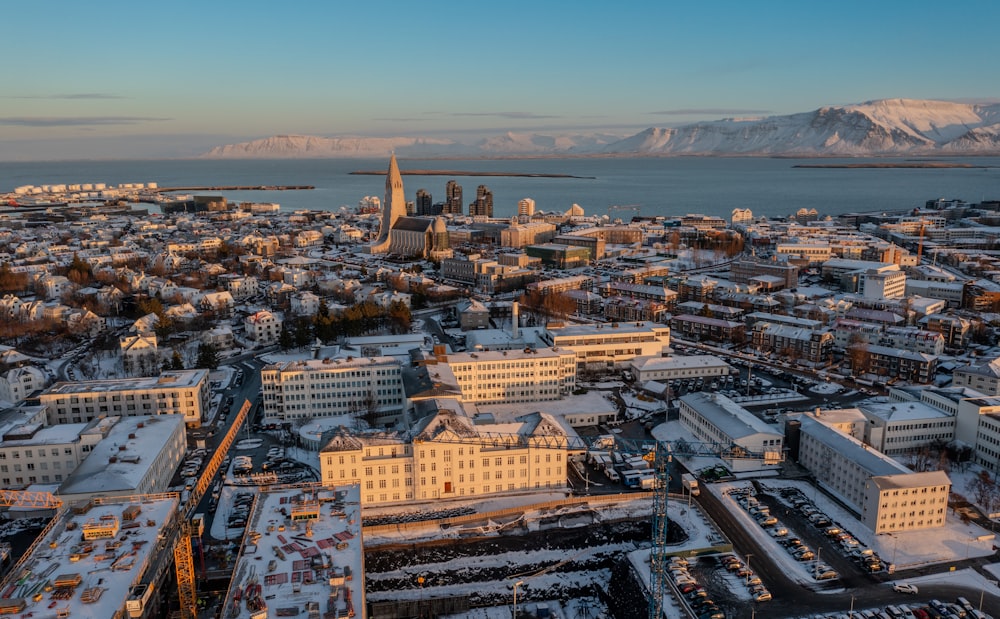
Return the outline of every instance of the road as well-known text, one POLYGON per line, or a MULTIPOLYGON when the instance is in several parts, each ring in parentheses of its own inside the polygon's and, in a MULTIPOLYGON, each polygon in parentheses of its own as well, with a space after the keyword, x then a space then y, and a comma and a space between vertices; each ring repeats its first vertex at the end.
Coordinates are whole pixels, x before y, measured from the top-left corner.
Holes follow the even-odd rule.
MULTIPOLYGON (((933 584, 919 584, 920 594, 913 596, 899 594, 875 577, 864 576, 841 555, 833 556, 832 548, 821 555, 823 560, 845 575, 844 579, 825 585, 843 590, 829 593, 817 593, 824 584, 811 589, 788 578, 780 564, 770 559, 771 546, 760 544, 764 531, 748 531, 712 492, 701 492, 696 500, 731 540, 736 552, 742 556, 751 555, 750 566, 760 577, 775 598, 771 602, 755 604, 743 604, 731 609, 728 616, 744 619, 749 619, 757 615, 771 617, 801 617, 811 613, 846 612, 854 605, 855 610, 903 603, 926 602, 932 598, 950 602, 961 595, 977 606, 982 592, 979 588, 959 586, 951 583, 933 584)), ((1000 598, 986 593, 983 597, 983 610, 993 616, 1000 616, 1000 598)), ((789 523, 800 536, 807 536, 807 525, 796 522, 790 513, 789 523)), ((897 575, 903 578, 917 574, 897 575)))

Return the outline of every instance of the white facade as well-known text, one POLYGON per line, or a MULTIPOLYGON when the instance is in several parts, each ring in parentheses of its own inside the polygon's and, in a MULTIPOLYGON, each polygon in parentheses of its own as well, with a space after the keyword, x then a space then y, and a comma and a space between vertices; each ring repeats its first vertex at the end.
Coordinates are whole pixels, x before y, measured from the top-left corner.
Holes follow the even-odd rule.
POLYGON ((265 416, 287 420, 344 415, 360 416, 371 413, 379 425, 394 423, 402 418, 405 403, 400 362, 391 357, 350 358, 307 360, 271 364, 261 369, 263 401, 265 416))
POLYGON ((438 359, 438 363, 447 365, 462 393, 462 401, 478 403, 531 402, 558 399, 572 392, 576 385, 576 368, 575 357, 572 351, 543 348, 524 350, 498 351, 453 354, 438 359))
POLYGON ((922 402, 890 402, 888 403, 870 403, 858 407, 867 420, 864 438, 864 442, 881 452, 890 455, 913 453, 935 441, 951 442, 955 437, 956 415, 922 402))
POLYGON ((588 325, 576 325, 558 326, 550 324, 540 338, 551 347, 571 350, 575 355, 578 369, 623 367, 636 357, 661 357, 670 344, 670 326, 645 321, 635 322, 588 325))
POLYGON ((58 382, 39 396, 40 403, 48 407, 48 421, 50 425, 86 422, 101 416, 124 416, 182 414, 188 426, 196 427, 200 425, 209 401, 208 369, 165 371, 156 377, 68 382, 58 382))
POLYGON ((362 505, 367 506, 496 494, 507 492, 542 491, 565 487, 568 439, 560 425, 546 415, 537 413, 526 416, 513 423, 491 424, 474 423, 455 400, 434 400, 426 403, 436 410, 420 421, 412 433, 380 434, 353 434, 344 430, 320 451, 321 480, 325 485, 360 484, 362 505))
POLYGON ((61 483, 87 457, 94 447, 104 436, 102 425, 109 427, 114 424, 105 418, 90 423, 68 424, 45 427, 42 423, 22 424, 6 432, 0 445, 0 482, 6 488, 14 488, 39 483, 61 483))
POLYGON ((250 315, 244 319, 244 325, 247 336, 254 340, 258 346, 265 347, 277 344, 280 338, 283 323, 280 317, 267 310, 262 310, 250 315))
POLYGON ((112 422, 101 441, 92 447, 89 454, 63 482, 57 492, 66 502, 85 500, 95 497, 128 496, 165 492, 184 457, 187 447, 185 425, 179 416, 154 415, 134 417, 110 417, 105 419, 112 422))
POLYGON ((34 392, 45 387, 47 381, 45 373, 41 370, 32 366, 22 366, 13 368, 0 375, 0 400, 13 404, 17 404, 23 401, 34 392))
POLYGON ((991 362, 979 365, 971 365, 955 369, 953 373, 953 385, 957 387, 967 387, 991 396, 1000 395, 1000 359, 996 359, 991 362))
POLYGON ((799 447, 799 463, 811 471, 820 483, 828 486, 846 503, 860 515, 861 522, 877 534, 939 527, 944 526, 951 483, 947 475, 942 471, 915 473, 855 439, 808 417, 802 417, 799 447))
POLYGON ((859 284, 859 292, 863 298, 872 299, 903 298, 906 292, 906 275, 897 265, 893 265, 894 268, 869 269, 861 273, 859 284))
POLYGON ((722 359, 711 355, 694 355, 690 356, 666 357, 639 357, 631 361, 629 366, 637 383, 644 383, 648 381, 657 381, 661 382, 677 380, 687 380, 699 378, 727 377, 731 371, 731 366, 722 359))
POLYGON ((779 466, 783 460, 784 436, 770 425, 762 421, 745 409, 726 397, 716 393, 695 392, 680 397, 679 418, 681 423, 698 441, 708 443, 725 450, 721 457, 733 471, 762 470, 779 466))

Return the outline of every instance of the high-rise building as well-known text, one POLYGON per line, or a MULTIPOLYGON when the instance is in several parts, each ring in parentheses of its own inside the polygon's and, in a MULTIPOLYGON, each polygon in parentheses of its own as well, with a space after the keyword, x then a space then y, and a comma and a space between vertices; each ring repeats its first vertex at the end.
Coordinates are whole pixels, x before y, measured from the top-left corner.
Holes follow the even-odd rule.
POLYGON ((535 201, 530 198, 522 198, 518 203, 518 215, 530 217, 534 214, 535 206, 535 201))
POLYGON ((474 202, 470 204, 469 212, 469 216, 473 217, 480 216, 491 218, 493 217, 493 195, 487 186, 481 185, 477 187, 476 198, 474 202))
POLYGON ((433 202, 431 194, 424 189, 419 189, 416 194, 415 211, 416 215, 421 216, 433 215, 433 202))
POLYGON ((463 193, 462 186, 452 179, 446 185, 446 198, 445 207, 443 212, 447 214, 462 214, 463 210, 463 193))

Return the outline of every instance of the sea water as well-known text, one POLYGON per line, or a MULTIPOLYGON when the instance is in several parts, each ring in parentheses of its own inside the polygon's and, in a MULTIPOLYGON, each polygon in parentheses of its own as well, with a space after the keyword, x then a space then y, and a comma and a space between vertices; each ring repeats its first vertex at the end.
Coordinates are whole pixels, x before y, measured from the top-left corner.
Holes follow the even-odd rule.
MULTIPOLYGON (((904 210, 922 206, 928 199, 947 198, 975 202, 1000 199, 1000 158, 955 158, 942 161, 977 166, 972 168, 799 168, 795 165, 881 163, 902 163, 906 160, 673 157, 669 158, 554 158, 443 160, 400 160, 401 170, 451 170, 479 172, 568 175, 564 178, 504 176, 439 176, 403 175, 406 197, 412 200, 419 188, 431 193, 435 202, 444 201, 445 183, 453 179, 463 186, 465 209, 474 199, 478 184, 486 185, 494 194, 494 216, 505 218, 517 214, 517 202, 523 198, 534 198, 537 211, 564 211, 578 203, 589 216, 610 213, 628 220, 632 215, 665 216, 698 213, 729 218, 734 208, 750 208, 756 216, 786 216, 804 207, 832 217, 846 212, 904 210)), ((384 196, 384 175, 352 175, 356 171, 384 171, 389 161, 382 159, 217 160, 213 159, 31 162, 0 162, 0 193, 22 185, 90 183, 118 184, 156 182, 162 187, 292 185, 313 185, 314 191, 206 191, 210 195, 223 195, 231 201, 277 202, 286 210, 335 210, 345 207, 353 209, 365 195, 384 196)))

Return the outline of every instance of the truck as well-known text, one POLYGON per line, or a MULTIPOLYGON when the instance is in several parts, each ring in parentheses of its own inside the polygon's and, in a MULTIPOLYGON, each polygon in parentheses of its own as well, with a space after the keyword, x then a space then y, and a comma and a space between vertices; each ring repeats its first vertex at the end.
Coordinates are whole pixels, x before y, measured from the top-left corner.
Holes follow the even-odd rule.
POLYGON ((686 489, 691 496, 698 496, 700 492, 697 479, 692 474, 688 473, 682 475, 682 484, 684 489, 686 489))

